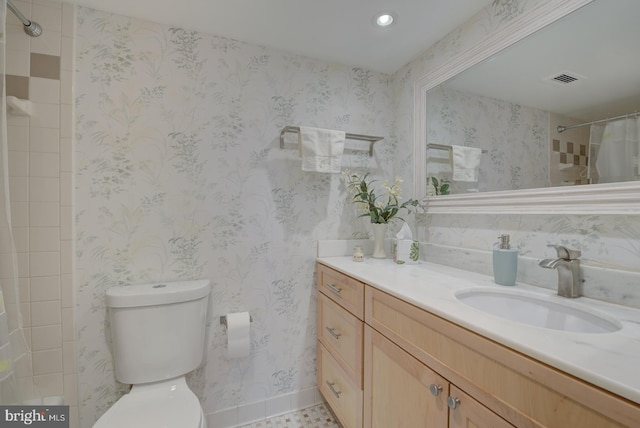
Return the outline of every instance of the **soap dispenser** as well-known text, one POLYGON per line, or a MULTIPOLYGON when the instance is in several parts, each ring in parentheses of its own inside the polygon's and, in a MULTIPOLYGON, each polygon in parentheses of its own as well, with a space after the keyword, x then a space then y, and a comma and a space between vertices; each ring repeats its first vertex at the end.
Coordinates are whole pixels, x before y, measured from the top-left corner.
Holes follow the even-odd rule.
POLYGON ((493 270, 495 282, 500 285, 515 285, 517 270, 517 262, 518 250, 510 248, 510 236, 507 234, 503 234, 499 236, 499 241, 493 251, 493 270))

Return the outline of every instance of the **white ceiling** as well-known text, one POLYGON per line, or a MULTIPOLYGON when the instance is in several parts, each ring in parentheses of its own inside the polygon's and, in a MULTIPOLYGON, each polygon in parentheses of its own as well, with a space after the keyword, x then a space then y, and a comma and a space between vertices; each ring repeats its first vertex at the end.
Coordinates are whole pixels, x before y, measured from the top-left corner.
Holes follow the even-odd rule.
POLYGON ((489 4, 493 0, 74 0, 77 4, 104 11, 131 16, 160 23, 227 37, 341 64, 355 66, 385 73, 392 73, 417 57, 437 41, 489 4), (374 14, 382 11, 392 11, 396 16, 395 24, 386 28, 379 28, 373 25, 374 14))

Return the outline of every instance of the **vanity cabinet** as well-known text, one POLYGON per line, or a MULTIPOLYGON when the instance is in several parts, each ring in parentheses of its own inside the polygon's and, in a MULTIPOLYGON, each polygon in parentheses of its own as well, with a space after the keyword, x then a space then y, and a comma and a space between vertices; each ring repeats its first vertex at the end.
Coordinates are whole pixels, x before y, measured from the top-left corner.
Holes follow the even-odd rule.
MULTIPOLYGON (((462 419, 468 418, 479 426, 502 426, 505 421, 516 427, 587 428, 622 427, 640 427, 640 406, 551 367, 372 287, 366 286, 365 291, 365 323, 405 352, 445 379, 449 384, 449 396, 461 398, 459 408, 450 413, 449 426, 467 426, 462 419), (460 417, 458 412, 466 407, 461 391, 482 408, 483 415, 475 414, 460 417), (490 417, 492 422, 479 422, 490 417)), ((379 343, 368 332, 365 341, 365 414, 374 412, 375 384, 378 370, 372 370, 371 354, 375 348, 368 342, 379 343)), ((448 385, 442 384, 443 392, 448 385)))
POLYGON ((362 428, 363 392, 362 388, 363 338, 364 284, 318 263, 317 274, 318 289, 317 350, 317 380, 319 389, 345 428, 362 428))
POLYGON ((318 385, 321 392, 345 428, 360 427, 370 428, 407 427, 453 428, 474 426, 480 428, 534 427, 571 428, 640 427, 640 409, 639 405, 556 369, 416 306, 318 263, 318 385))
POLYGON ((416 427, 451 428, 473 427, 482 428, 514 428, 511 425, 472 398, 369 326, 365 326, 364 426, 374 428, 412 428, 416 427))

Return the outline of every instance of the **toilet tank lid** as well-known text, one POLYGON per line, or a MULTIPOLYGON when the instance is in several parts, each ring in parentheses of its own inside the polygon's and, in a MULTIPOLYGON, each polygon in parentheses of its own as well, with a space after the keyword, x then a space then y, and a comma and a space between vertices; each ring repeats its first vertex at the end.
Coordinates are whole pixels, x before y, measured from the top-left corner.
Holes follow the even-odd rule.
POLYGON ((192 281, 161 282, 145 284, 122 286, 115 286, 108 289, 106 293, 106 303, 107 307, 116 308, 148 306, 184 302, 199 299, 208 295, 210 291, 210 280, 194 280, 192 281))

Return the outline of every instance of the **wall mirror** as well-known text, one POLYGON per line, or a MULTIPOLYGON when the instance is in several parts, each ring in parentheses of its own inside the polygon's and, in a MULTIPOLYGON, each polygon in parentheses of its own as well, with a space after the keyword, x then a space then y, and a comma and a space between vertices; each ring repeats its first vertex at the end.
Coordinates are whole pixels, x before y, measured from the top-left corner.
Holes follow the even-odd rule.
POLYGON ((471 49, 424 76, 416 83, 414 107, 415 135, 414 147, 415 195, 424 196, 429 212, 558 213, 638 213, 640 203, 640 164, 638 160, 640 145, 640 116, 633 115, 640 110, 640 59, 637 43, 640 38, 640 28, 635 21, 640 14, 640 3, 635 0, 618 0, 614 5, 608 0, 559 0, 547 2, 525 14, 471 49), (451 146, 475 147, 469 164, 464 163, 465 148, 452 151, 451 146), (454 156, 458 155, 463 154, 462 162, 452 166, 454 156), (452 177, 453 169, 457 166, 458 175, 452 177), (450 186, 438 188, 444 182, 450 186))

